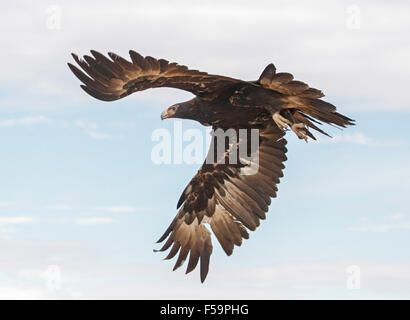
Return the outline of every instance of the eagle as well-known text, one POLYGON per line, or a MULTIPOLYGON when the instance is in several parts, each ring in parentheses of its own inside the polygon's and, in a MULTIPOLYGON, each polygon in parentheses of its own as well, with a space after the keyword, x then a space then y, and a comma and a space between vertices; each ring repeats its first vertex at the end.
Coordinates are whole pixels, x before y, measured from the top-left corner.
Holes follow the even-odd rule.
POLYGON ((106 56, 92 49, 90 54, 80 58, 75 54, 71 54, 78 67, 68 62, 69 68, 82 83, 81 88, 92 97, 105 101, 115 101, 136 92, 151 88, 168 87, 187 91, 195 95, 193 99, 172 105, 161 113, 161 119, 177 118, 194 120, 205 126, 212 126, 212 132, 219 130, 237 133, 242 129, 257 130, 257 169, 253 172, 245 171, 253 165, 254 160, 243 161, 237 151, 250 134, 243 135, 236 140, 225 139, 222 152, 216 153, 217 143, 212 139, 207 159, 215 154, 214 161, 205 161, 184 190, 177 204, 177 214, 157 243, 166 242, 158 251, 170 250, 165 259, 172 259, 178 254, 173 270, 179 268, 189 256, 186 274, 200 265, 200 278, 203 283, 209 271, 210 258, 213 248, 211 238, 212 232, 228 256, 232 254, 235 246, 241 246, 243 239, 249 239, 249 231, 254 231, 266 217, 271 200, 277 196, 278 185, 283 173, 287 150, 284 136, 287 131, 293 131, 301 140, 316 139, 311 130, 330 136, 318 126, 324 123, 341 128, 355 124, 353 120, 337 112, 335 106, 321 99, 324 95, 320 90, 309 87, 306 83, 295 80, 291 73, 277 72, 274 64, 268 64, 257 81, 246 81, 190 69, 177 63, 142 55, 134 51, 129 51, 131 61, 111 52, 106 56), (238 161, 226 161, 235 152, 238 161))

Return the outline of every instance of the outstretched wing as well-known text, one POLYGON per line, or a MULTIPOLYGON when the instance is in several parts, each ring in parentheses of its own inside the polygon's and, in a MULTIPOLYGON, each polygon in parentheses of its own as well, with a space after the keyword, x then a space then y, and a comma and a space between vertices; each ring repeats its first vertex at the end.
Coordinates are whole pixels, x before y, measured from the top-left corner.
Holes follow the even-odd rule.
MULTIPOLYGON (((209 269, 209 262, 212 251, 211 234, 204 224, 209 224, 213 232, 227 255, 231 255, 235 245, 240 246, 243 240, 249 237, 247 229, 254 231, 259 225, 261 219, 265 219, 265 215, 271 202, 271 197, 276 197, 277 187, 284 168, 283 163, 286 159, 286 140, 282 138, 285 133, 274 125, 268 124, 265 128, 259 131, 259 145, 257 158, 252 155, 252 160, 246 164, 241 163, 233 164, 228 163, 230 153, 242 143, 239 138, 236 144, 232 144, 226 148, 224 156, 226 163, 219 162, 212 164, 205 162, 183 192, 177 206, 180 210, 158 243, 168 238, 160 251, 164 251, 172 247, 166 259, 171 259, 179 252, 174 270, 181 266, 189 254, 190 255, 186 273, 192 271, 197 265, 200 259, 200 271, 201 281, 204 281, 209 269), (248 169, 258 160, 258 170, 252 174, 246 174, 248 169)), ((212 142, 208 155, 216 152, 215 143, 212 142)))
POLYGON ((82 88, 90 95, 100 100, 109 101, 117 100, 137 91, 141 91, 149 88, 164 87, 169 87, 176 88, 188 91, 204 99, 212 99, 214 94, 226 87, 241 81, 234 79, 217 75, 212 75, 195 70, 191 70, 184 66, 169 62, 163 59, 156 59, 150 56, 144 57, 134 51, 130 51, 131 62, 113 53, 107 53, 111 59, 96 51, 91 50, 92 56, 85 55, 81 60, 77 55, 72 54, 74 59, 83 71, 70 63, 67 64, 72 71, 83 83, 82 88))

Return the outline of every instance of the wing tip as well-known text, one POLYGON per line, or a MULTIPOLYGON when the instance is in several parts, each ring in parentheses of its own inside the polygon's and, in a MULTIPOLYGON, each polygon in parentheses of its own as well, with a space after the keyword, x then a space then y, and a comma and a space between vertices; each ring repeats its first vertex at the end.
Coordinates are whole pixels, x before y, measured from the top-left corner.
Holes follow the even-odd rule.
POLYGON ((185 200, 185 194, 183 193, 178 201, 176 208, 177 209, 179 209, 184 202, 185 200))
POLYGON ((95 55, 101 55, 101 53, 93 49, 90 49, 90 53, 95 57, 97 56, 95 55))
POLYGON ((74 59, 74 60, 78 61, 76 60, 79 60, 79 58, 77 54, 72 52, 71 55, 74 59))
POLYGON ((115 53, 110 51, 107 53, 110 58, 114 61, 118 59, 119 57, 120 56, 115 53))

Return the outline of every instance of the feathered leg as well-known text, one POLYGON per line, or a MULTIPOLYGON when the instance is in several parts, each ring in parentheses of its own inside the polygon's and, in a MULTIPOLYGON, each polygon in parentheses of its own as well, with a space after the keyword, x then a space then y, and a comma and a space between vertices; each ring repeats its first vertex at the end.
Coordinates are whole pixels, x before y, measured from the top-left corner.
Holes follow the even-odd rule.
POLYGON ((304 139, 307 143, 307 134, 308 132, 306 127, 304 123, 299 122, 297 123, 286 118, 279 113, 281 112, 275 112, 272 114, 272 118, 278 127, 283 130, 287 130, 290 127, 293 132, 297 135, 299 139, 304 139))
POLYGON ((280 129, 285 130, 289 128, 289 125, 292 125, 292 122, 287 119, 280 114, 280 112, 276 112, 272 114, 272 118, 276 124, 280 129))
POLYGON ((307 139, 307 134, 306 136, 307 130, 306 126, 302 123, 295 123, 291 125, 291 130, 297 135, 299 139, 302 139, 306 141, 304 142, 308 142, 307 139))

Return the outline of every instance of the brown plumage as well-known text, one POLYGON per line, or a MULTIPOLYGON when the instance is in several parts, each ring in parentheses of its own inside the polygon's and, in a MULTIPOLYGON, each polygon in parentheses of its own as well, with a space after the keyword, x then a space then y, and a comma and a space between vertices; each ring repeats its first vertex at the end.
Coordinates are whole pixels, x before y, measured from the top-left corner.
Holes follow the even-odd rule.
MULTIPOLYGON (((170 118, 192 119, 215 129, 231 130, 237 137, 240 129, 259 129, 258 168, 256 173, 248 174, 254 158, 247 162, 243 161, 237 152, 243 142, 243 136, 234 143, 225 143, 222 157, 211 163, 205 162, 182 193, 177 205, 178 213, 168 228, 158 242, 166 241, 159 251, 170 249, 166 259, 170 259, 178 255, 174 270, 179 267, 188 259, 187 273, 191 271, 200 263, 200 276, 203 283, 208 273, 210 256, 212 252, 211 233, 205 225, 209 225, 227 255, 231 255, 235 245, 240 246, 243 240, 249 237, 248 230, 254 231, 265 217, 272 198, 276 197, 278 180, 283 176, 284 162, 286 158, 286 141, 283 137, 288 126, 302 139, 315 138, 309 129, 328 135, 318 127, 322 122, 341 127, 353 124, 353 120, 336 112, 336 108, 331 104, 320 99, 324 96, 321 91, 310 87, 305 83, 293 80, 293 76, 288 73, 277 73, 273 63, 267 66, 257 81, 245 81, 198 71, 165 60, 142 56, 134 51, 130 51, 131 62, 113 53, 108 54, 109 58, 95 51, 91 51, 92 56, 84 56, 83 60, 73 54, 73 58, 82 70, 69 63, 70 70, 83 82, 82 88, 90 95, 100 100, 109 101, 120 99, 134 92, 157 87, 170 87, 192 92, 196 97, 188 101, 171 106, 161 114, 161 119, 170 118), (238 161, 233 163, 228 161, 234 151, 238 161)), ((214 136, 208 156, 218 155, 216 145, 216 134, 214 136)))

